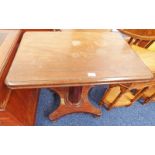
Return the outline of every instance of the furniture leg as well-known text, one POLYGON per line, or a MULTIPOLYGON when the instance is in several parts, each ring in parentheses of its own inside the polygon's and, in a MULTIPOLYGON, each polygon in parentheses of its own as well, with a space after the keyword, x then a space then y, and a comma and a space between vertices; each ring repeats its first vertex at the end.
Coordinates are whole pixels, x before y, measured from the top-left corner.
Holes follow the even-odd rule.
POLYGON ((149 102, 155 97, 155 93, 153 94, 142 103, 143 104, 145 104, 149 102))
POLYGON ((90 89, 91 88, 86 86, 82 87, 81 86, 79 87, 74 87, 56 88, 51 89, 54 90, 60 95, 61 99, 59 107, 52 113, 49 115, 49 119, 51 120, 55 120, 65 115, 73 113, 80 113, 78 112, 90 113, 99 116, 101 115, 101 110, 95 107, 89 102, 88 97, 88 93, 90 89))
POLYGON ((132 105, 135 101, 139 99, 148 88, 149 87, 146 87, 142 89, 137 92, 135 96, 131 101, 131 105, 130 103, 128 106, 132 105))
POLYGON ((120 98, 121 96, 129 90, 129 88, 124 88, 126 87, 122 88, 120 89, 122 89, 120 93, 110 105, 107 109, 107 110, 111 110, 115 104, 120 98))

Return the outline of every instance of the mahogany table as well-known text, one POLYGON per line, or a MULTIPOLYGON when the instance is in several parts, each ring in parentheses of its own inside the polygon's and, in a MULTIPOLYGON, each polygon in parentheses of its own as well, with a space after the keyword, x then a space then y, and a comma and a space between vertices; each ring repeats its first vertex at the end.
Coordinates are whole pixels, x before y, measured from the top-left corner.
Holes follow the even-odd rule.
POLYGON ((130 47, 119 34, 111 32, 103 32, 99 31, 89 32, 75 32, 28 32, 24 34, 15 58, 6 79, 6 83, 10 88, 15 89, 44 88, 49 88, 56 91, 60 95, 61 99, 59 107, 52 113, 48 116, 52 121, 64 115, 76 112, 82 112, 91 113, 97 115, 101 115, 101 110, 93 106, 88 99, 88 92, 92 86, 111 83, 141 82, 149 80, 154 77, 153 76, 149 69, 148 69, 130 47))

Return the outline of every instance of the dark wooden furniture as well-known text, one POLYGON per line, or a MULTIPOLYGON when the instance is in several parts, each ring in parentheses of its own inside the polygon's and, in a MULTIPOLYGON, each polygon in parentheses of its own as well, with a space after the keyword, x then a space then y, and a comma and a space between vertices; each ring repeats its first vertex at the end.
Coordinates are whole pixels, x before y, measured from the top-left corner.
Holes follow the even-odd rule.
POLYGON ((153 77, 151 72, 149 70, 118 33, 96 31, 94 32, 28 32, 24 34, 15 58, 7 76, 6 81, 7 86, 12 89, 49 88, 56 91, 61 97, 60 105, 57 110, 50 114, 49 118, 52 120, 57 119, 63 115, 75 112, 85 112, 97 115, 101 115, 101 111, 90 103, 88 99, 88 91, 95 85, 99 85, 107 83, 124 83, 134 81, 140 82, 149 80, 153 77))
POLYGON ((102 98, 102 99, 99 104, 104 106, 107 110, 109 110, 115 107, 120 107, 125 106, 127 107, 131 105, 141 97, 142 97, 143 93, 148 89, 146 86, 141 83, 129 83, 125 84, 120 84, 110 85, 108 89, 106 91, 102 98), (132 90, 134 90, 137 92, 132 92, 132 90))
MULTIPOLYGON (((104 95, 100 103, 101 104, 105 105, 109 110, 114 107, 124 106, 128 106, 131 105, 137 100, 141 98, 145 99, 143 103, 151 102, 149 101, 154 98, 155 88, 153 93, 153 89, 155 84, 155 78, 153 78, 153 79, 147 82, 141 83, 136 83, 124 84, 110 85, 110 87, 104 95), (136 91, 136 93, 131 92, 134 88, 136 91), (152 89, 149 91, 150 87, 152 89), (123 105, 122 103, 123 101, 123 105)), ((141 59, 144 63, 151 71, 155 76, 155 52, 150 51, 146 49, 155 38, 155 30, 127 30, 124 29, 119 31, 130 36, 131 38, 128 43, 129 43, 132 48, 135 52, 141 59), (143 42, 146 40, 148 42, 143 42), (141 47, 137 46, 139 45, 143 47, 141 47)))
POLYGON ((38 31, 42 32, 45 31, 43 32, 47 31, 48 32, 53 31, 51 32, 62 31, 59 29, 21 29, 22 33, 29 32, 40 32, 38 31))
POLYGON ((143 100, 142 104, 146 104, 151 102, 155 102, 155 82, 154 80, 154 84, 150 85, 148 90, 144 92, 142 98, 144 101, 143 100))
POLYGON ((153 73, 154 77, 153 79, 146 83, 144 83, 144 86, 147 86, 148 89, 146 90, 142 96, 142 97, 144 100, 142 103, 144 104, 155 101, 154 95, 155 93, 155 52, 150 51, 146 49, 135 46, 132 46, 133 49, 136 53, 146 65, 151 71, 153 73))
POLYGON ((4 81, 9 69, 12 62, 22 36, 22 31, 20 30, 0 30, 0 125, 33 125, 35 120, 35 112, 37 103, 38 95, 38 91, 34 89, 35 90, 13 90, 13 91, 6 86, 4 82, 4 81))
POLYGON ((110 32, 113 30, 109 29, 61 29, 62 32, 102 32, 100 33, 106 32, 110 32))
POLYGON ((155 92, 155 52, 154 52, 146 49, 155 41, 155 29, 124 29, 119 31, 131 37, 129 43, 130 44, 132 48, 141 59, 148 67, 154 75, 154 79, 150 81, 148 82, 150 83, 145 83, 144 86, 147 86, 148 89, 146 90, 142 96, 142 97, 144 100, 143 104, 145 104, 155 100, 154 96, 155 92), (140 45, 141 47, 138 46, 140 45), (136 41, 133 41, 134 40, 136 41))
POLYGON ((128 42, 131 46, 133 44, 144 48, 148 48, 155 40, 155 29, 119 29, 120 32, 127 35, 128 36, 130 36, 130 40, 129 38, 128 42))

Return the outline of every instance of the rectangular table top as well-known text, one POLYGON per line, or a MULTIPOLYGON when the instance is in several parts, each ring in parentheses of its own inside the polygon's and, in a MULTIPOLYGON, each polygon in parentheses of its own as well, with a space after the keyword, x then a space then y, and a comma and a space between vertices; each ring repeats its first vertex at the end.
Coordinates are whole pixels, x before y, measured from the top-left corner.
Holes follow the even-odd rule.
POLYGON ((107 83, 143 81, 153 78, 153 75, 131 48, 125 41, 120 34, 112 32, 102 32, 97 30, 92 32, 35 32, 29 32, 25 33, 23 37, 12 65, 10 70, 6 79, 6 84, 11 88, 34 88, 51 87, 68 86, 89 85, 93 85, 107 83))

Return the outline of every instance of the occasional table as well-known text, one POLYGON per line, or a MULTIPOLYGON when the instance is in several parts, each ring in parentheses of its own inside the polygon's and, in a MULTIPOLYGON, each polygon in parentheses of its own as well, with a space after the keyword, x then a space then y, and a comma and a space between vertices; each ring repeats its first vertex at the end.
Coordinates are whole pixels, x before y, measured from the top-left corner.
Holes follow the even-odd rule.
POLYGON ((118 33, 108 32, 96 31, 92 32, 28 32, 24 34, 13 63, 6 79, 6 85, 12 89, 49 88, 55 91, 59 94, 61 98, 59 107, 52 113, 48 116, 52 121, 64 115, 76 112, 82 112, 91 113, 97 115, 101 115, 101 110, 93 106, 88 99, 88 93, 91 88, 96 85, 107 84, 112 83, 143 82, 151 79, 153 76, 149 69, 146 67, 140 59, 118 33))

